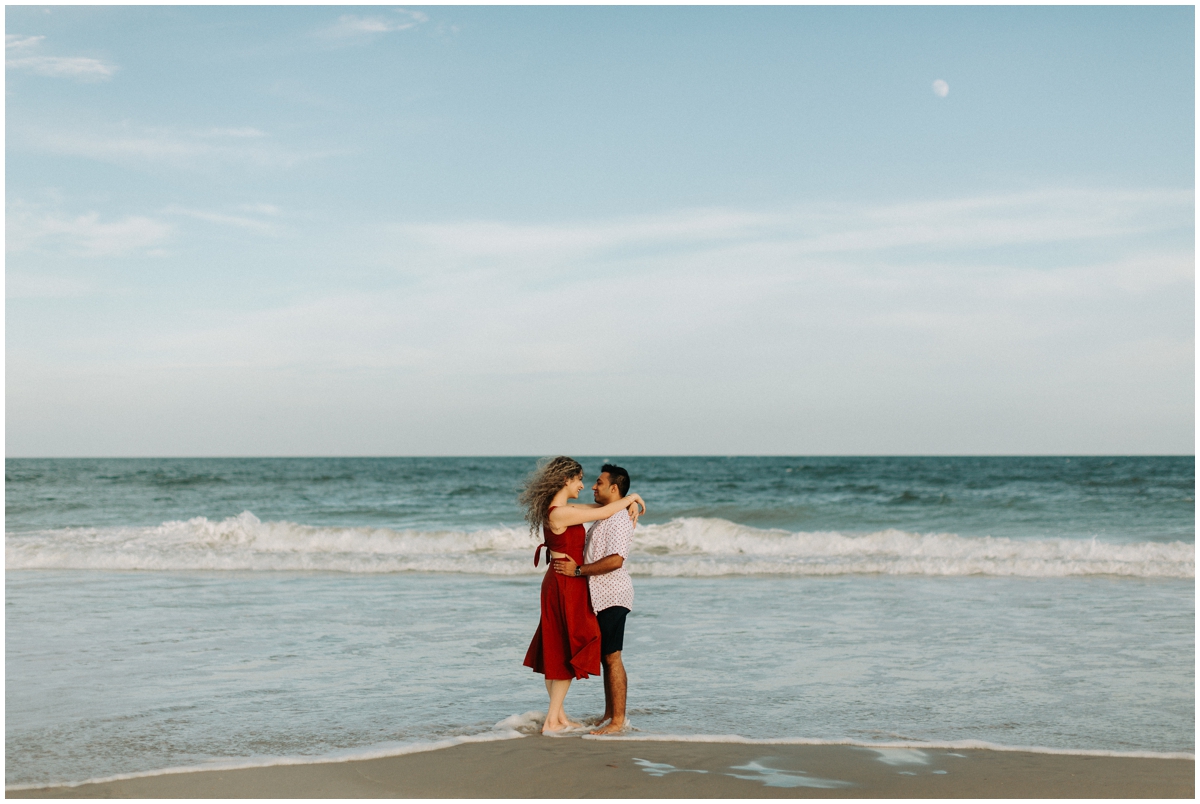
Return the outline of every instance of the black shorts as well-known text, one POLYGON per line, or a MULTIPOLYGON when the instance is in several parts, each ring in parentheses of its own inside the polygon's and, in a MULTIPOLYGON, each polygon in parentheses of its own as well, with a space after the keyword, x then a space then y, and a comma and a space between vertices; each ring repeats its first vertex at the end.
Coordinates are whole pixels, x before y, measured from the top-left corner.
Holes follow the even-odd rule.
POLYGON ((601 653, 603 657, 622 650, 626 618, 630 610, 621 606, 612 606, 601 611, 596 615, 601 633, 601 653))

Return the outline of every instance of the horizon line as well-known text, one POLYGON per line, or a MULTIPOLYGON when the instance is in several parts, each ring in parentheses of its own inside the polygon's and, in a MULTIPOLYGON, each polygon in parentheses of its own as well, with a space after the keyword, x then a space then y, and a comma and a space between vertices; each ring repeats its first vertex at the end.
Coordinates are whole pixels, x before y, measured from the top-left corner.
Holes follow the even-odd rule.
MULTIPOLYGON (((609 453, 622 458, 717 458, 721 459, 744 458, 1068 458, 1126 458, 1149 457, 1196 458, 1195 453, 896 453, 892 454, 878 453, 813 454, 789 453, 675 453, 635 454, 609 453)), ((541 459, 549 454, 497 454, 461 454, 323 455, 113 455, 5 456, 5 460, 272 460, 305 460, 328 459, 351 460, 376 459, 465 459, 508 458, 541 459)), ((601 454, 575 453, 587 458, 598 458, 601 454)))

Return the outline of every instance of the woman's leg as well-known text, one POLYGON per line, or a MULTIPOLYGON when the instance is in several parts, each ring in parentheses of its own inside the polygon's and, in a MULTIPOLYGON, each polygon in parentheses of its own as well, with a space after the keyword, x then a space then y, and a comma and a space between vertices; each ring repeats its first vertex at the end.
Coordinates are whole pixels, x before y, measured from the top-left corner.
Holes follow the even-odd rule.
POLYGON ((549 689, 550 702, 549 709, 542 732, 551 731, 556 731, 569 727, 577 727, 581 725, 570 720, 566 715, 564 708, 564 702, 571 683, 571 679, 547 679, 547 685, 549 689))
POLYGON ((543 733, 552 730, 556 730, 561 727, 557 725, 554 715, 552 689, 554 682, 551 678, 545 678, 544 681, 546 690, 551 699, 551 704, 548 708, 542 729, 543 733))

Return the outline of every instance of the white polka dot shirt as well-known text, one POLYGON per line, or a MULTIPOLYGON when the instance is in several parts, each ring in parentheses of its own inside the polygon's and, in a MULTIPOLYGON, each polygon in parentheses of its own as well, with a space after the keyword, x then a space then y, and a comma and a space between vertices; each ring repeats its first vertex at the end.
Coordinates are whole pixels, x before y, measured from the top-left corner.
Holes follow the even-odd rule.
MULTIPOLYGON (((592 564, 609 555, 620 555, 627 560, 631 547, 634 527, 627 510, 622 510, 607 519, 596 522, 588 530, 585 545, 585 563, 592 564)), ((632 611, 634 594, 632 581, 627 569, 625 565, 613 571, 600 575, 588 576, 590 594, 593 611, 597 613, 612 606, 622 606, 632 611)))

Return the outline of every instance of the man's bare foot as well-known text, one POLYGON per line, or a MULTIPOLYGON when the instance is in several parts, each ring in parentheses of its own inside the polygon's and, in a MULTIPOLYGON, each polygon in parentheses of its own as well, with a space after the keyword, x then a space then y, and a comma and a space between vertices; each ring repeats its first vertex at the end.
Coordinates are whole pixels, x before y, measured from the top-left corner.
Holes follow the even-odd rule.
POLYGON ((598 729, 592 731, 591 734, 596 735, 600 735, 620 733, 626 729, 628 721, 622 720, 618 722, 610 722, 606 725, 598 729))

